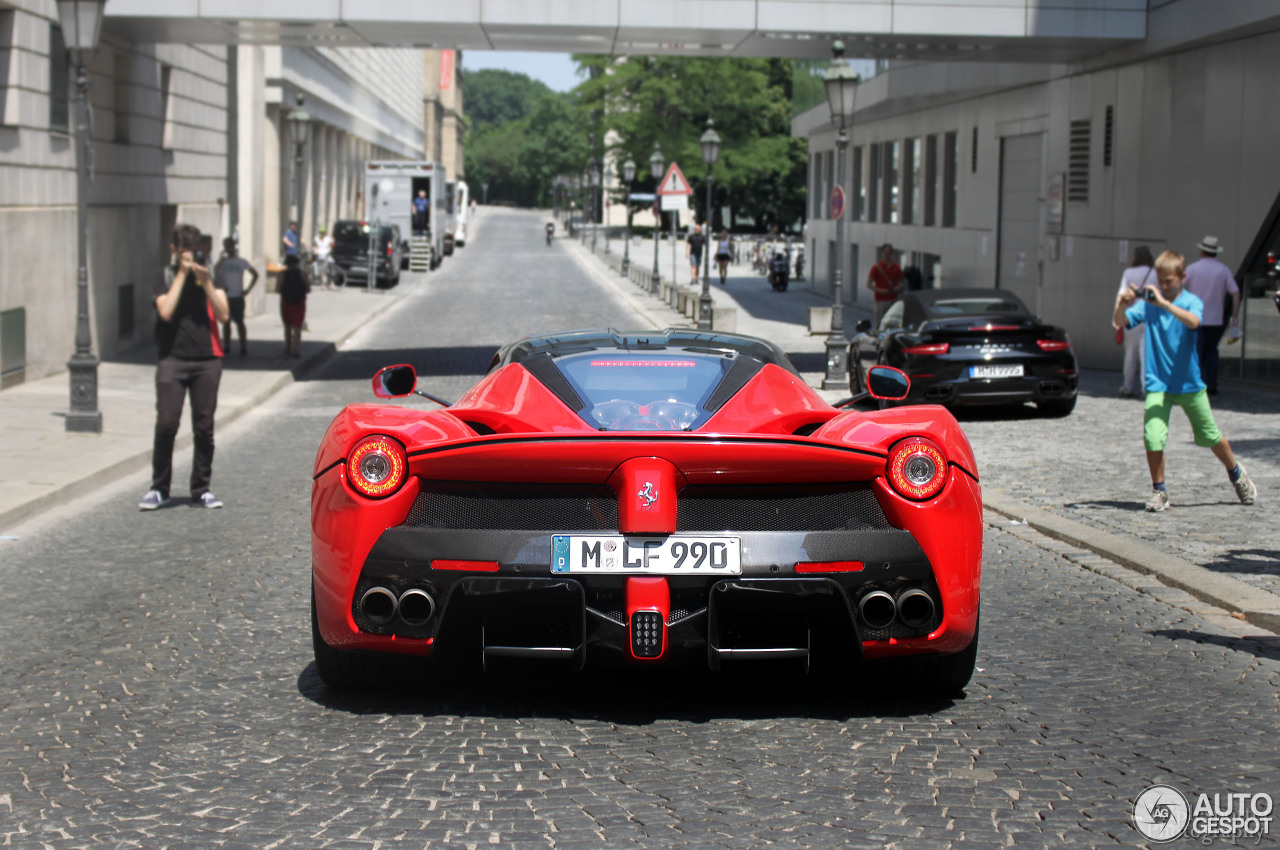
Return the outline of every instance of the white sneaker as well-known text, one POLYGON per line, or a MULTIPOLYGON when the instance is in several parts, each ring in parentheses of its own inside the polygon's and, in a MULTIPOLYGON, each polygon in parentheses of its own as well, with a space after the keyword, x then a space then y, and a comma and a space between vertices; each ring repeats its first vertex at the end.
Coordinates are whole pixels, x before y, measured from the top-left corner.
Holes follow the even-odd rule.
POLYGON ((160 508, 167 499, 157 490, 152 489, 148 491, 138 505, 141 510, 148 511, 160 508))
POLYGON ((210 492, 206 492, 197 499, 192 499, 191 504, 194 507, 207 508, 222 508, 224 503, 210 492))
POLYGON ((1251 505, 1255 503, 1257 492, 1256 485, 1253 483, 1244 467, 1241 464, 1241 475, 1233 484, 1235 490, 1240 502, 1245 505, 1251 505))
POLYGON ((1161 512, 1165 510, 1170 506, 1170 502, 1168 494, 1166 490, 1153 490, 1151 495, 1145 505, 1146 512, 1161 512))

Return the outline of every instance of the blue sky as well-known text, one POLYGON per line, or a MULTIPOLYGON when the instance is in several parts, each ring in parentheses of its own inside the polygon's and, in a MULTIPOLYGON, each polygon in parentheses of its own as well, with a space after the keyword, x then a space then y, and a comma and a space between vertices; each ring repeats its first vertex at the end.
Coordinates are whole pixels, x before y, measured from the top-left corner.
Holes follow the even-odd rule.
POLYGON ((466 50, 463 54, 462 65, 463 71, 493 68, 523 73, 534 79, 542 81, 555 91, 566 92, 582 81, 575 74, 576 65, 567 53, 556 53, 466 50))

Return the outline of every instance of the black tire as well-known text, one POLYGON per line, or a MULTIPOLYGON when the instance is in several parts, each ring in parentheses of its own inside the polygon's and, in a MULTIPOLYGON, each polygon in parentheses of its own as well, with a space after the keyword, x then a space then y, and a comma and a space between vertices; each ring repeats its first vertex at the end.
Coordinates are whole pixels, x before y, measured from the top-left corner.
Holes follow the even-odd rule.
POLYGON ((1038 410, 1046 416, 1058 418, 1067 416, 1071 414, 1076 406, 1077 396, 1073 396, 1067 399, 1044 400, 1036 403, 1038 410))
POLYGON ((962 697, 975 669, 979 639, 978 630, 969 646, 955 654, 869 662, 868 677, 875 687, 891 693, 957 698, 962 697))
POLYGON ((314 589, 311 595, 311 618, 313 653, 317 674, 326 685, 336 690, 374 690, 401 687, 422 677, 422 662, 414 658, 345 651, 332 647, 325 642, 319 631, 314 589))

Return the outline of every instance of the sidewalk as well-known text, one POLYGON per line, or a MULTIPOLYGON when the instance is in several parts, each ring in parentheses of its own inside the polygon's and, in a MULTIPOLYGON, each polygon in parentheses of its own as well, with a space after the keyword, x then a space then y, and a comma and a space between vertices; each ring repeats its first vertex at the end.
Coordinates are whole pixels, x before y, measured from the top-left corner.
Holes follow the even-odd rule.
MULTIPOLYGON (((1141 428, 1141 405, 1115 400, 1116 373, 1086 372, 1082 374, 1081 401, 1071 421, 1090 438, 1087 448, 1063 438, 1063 421, 1037 417, 1033 412, 1022 418, 962 414, 962 422, 978 454, 987 522, 1014 529, 1029 527, 1075 549, 1065 556, 1104 574, 1119 577, 1111 563, 1099 566, 1085 558, 1091 552, 1139 573, 1155 577, 1166 586, 1153 591, 1151 580, 1135 576, 1125 582, 1144 592, 1177 595, 1180 590, 1258 628, 1280 633, 1280 533, 1271 504, 1280 440, 1257 437, 1274 429, 1280 396, 1235 388, 1214 400, 1215 416, 1261 486, 1257 505, 1247 508, 1234 504, 1219 466, 1203 449, 1178 449, 1171 461, 1171 474, 1180 482, 1183 510, 1161 515, 1143 514, 1141 503, 1148 486, 1139 437, 1131 433, 1132 419, 1141 428)), ((772 340, 786 350, 810 387, 819 387, 825 371, 824 335, 808 334, 808 307, 830 305, 830 299, 794 282, 786 293, 774 293, 764 278, 746 265, 731 265, 725 287, 714 269, 710 289, 715 308, 735 308, 735 331, 772 340)), ((694 322, 619 273, 622 245, 614 239, 606 256, 602 237, 593 258, 588 234, 586 248, 577 240, 561 240, 601 280, 609 283, 657 326, 695 326, 694 322)), ((857 320, 872 317, 869 303, 844 306, 845 336, 850 338, 857 320)), ((653 241, 631 246, 631 259, 653 269, 653 241)), ((690 279, 683 243, 677 243, 677 283, 688 285, 690 279)), ((671 274, 673 254, 666 240, 659 243, 659 263, 664 279, 671 274)), ((817 391, 830 402, 849 395, 848 390, 817 391)), ((1180 430, 1171 429, 1171 452, 1180 430)))
MULTIPOLYGON (((25 519, 135 471, 149 468, 155 420, 154 348, 145 345, 99 366, 99 408, 103 414, 102 434, 66 433, 64 420, 69 404, 69 377, 64 373, 25 383, 0 393, 0 456, 12 459, 0 469, 0 533, 25 519)), ((361 287, 312 291, 307 300, 307 329, 302 335, 302 358, 283 357, 283 325, 278 314, 278 295, 268 295, 266 312, 246 320, 249 354, 240 357, 238 338, 233 335, 231 354, 225 358, 215 428, 218 432, 317 364, 358 329, 422 285, 427 277, 405 273, 399 286, 370 293, 361 287)), ((175 447, 175 459, 191 447, 190 411, 186 406, 175 447)), ((186 496, 186 481, 175 481, 174 496, 186 496)))

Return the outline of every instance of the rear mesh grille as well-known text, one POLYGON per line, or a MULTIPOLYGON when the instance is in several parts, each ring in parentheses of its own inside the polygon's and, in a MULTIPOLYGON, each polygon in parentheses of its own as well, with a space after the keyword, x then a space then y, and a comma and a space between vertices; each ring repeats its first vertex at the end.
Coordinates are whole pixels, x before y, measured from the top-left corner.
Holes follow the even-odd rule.
POLYGON ((689 486, 680 491, 677 506, 677 531, 813 531, 887 529, 891 527, 870 487, 817 490, 811 485, 795 486, 762 486, 725 487, 689 486))
MULTIPOLYGON (((451 529, 538 531, 618 531, 617 496, 606 486, 498 484, 477 485, 431 482, 418 496, 403 525, 413 527, 451 529)), ((870 488, 816 488, 811 485, 755 486, 689 486, 680 491, 677 504, 677 532, 887 530, 892 528, 870 488)))
POLYGON ((519 485, 494 484, 481 486, 444 485, 432 482, 431 489, 420 492, 403 525, 432 528, 489 530, 614 531, 618 529, 617 501, 612 488, 597 486, 519 485))

